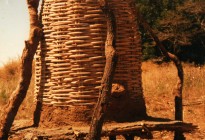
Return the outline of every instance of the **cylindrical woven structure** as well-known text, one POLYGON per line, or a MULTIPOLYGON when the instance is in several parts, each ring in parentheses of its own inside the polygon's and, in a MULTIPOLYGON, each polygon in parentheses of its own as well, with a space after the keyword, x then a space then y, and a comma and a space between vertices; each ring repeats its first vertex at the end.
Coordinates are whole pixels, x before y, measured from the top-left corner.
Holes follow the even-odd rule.
MULTIPOLYGON (((35 94, 38 94, 44 105, 56 106, 69 108, 70 112, 71 112, 70 117, 74 114, 84 114, 88 110, 92 110, 98 98, 100 84, 104 69, 105 63, 104 48, 106 36, 106 23, 105 18, 96 0, 44 0, 42 15, 42 18, 44 37, 37 51, 36 58, 35 94)), ((114 97, 111 102, 110 115, 111 118, 118 118, 121 112, 121 117, 122 119, 124 114, 128 119, 138 116, 146 116, 146 111, 142 92, 141 81, 141 49, 140 40, 141 40, 135 20, 131 14, 129 5, 126 0, 109 0, 109 4, 114 12, 117 22, 117 39, 116 43, 118 56, 119 56, 114 82, 124 86, 126 90, 125 94, 120 96, 114 97), (115 115, 118 111, 118 117, 111 117, 115 115)), ((89 118, 92 112, 92 111, 86 114, 89 118)))

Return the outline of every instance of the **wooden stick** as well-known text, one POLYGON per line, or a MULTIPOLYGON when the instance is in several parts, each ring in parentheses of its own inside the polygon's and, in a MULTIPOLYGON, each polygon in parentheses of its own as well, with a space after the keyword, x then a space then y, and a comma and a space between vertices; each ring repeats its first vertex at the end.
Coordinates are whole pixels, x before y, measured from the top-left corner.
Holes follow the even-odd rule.
POLYGON ((185 123, 181 121, 172 121, 160 122, 148 121, 142 122, 138 121, 140 122, 122 123, 121 123, 110 125, 105 125, 105 127, 103 127, 102 136, 118 135, 137 134, 137 132, 142 132, 142 130, 146 127, 150 132, 153 131, 161 131, 163 130, 172 131, 187 132, 192 131, 197 128, 196 127, 189 123, 185 123))
POLYGON ((8 134, 9 132, 15 117, 21 104, 26 96, 27 91, 29 86, 32 74, 32 63, 35 52, 36 52, 39 41, 42 35, 42 31, 38 20, 38 10, 39 0, 27 0, 27 2, 30 18, 30 31, 29 38, 25 43, 25 47, 22 54, 21 61, 22 59, 21 66, 21 75, 19 83, 16 89, 12 94, 9 100, 9 101, 4 108, 4 112, 1 122, 0 135, 0 139, 4 140, 8 139, 8 134))
POLYGON ((107 21, 107 36, 105 46, 105 52, 106 62, 103 77, 102 76, 101 88, 99 92, 99 97, 93 116, 92 120, 88 137, 89 140, 100 140, 102 127, 104 121, 106 110, 107 112, 108 105, 110 98, 111 93, 112 83, 114 77, 114 73, 116 68, 117 60, 117 56, 115 48, 116 48, 115 44, 116 38, 116 24, 115 17, 113 13, 108 6, 107 1, 105 0, 98 0, 98 1, 103 12, 107 21))
MULTIPOLYGON (((42 100, 42 94, 38 93, 36 97, 36 102, 35 107, 36 107, 33 114, 33 125, 34 127, 38 127, 39 125, 41 113, 43 101, 42 100)), ((44 4, 44 2, 46 1, 42 0, 41 5, 41 6, 38 18, 39 19, 39 23, 41 27, 43 27, 42 20, 42 16, 44 4)), ((40 47, 42 44, 41 45, 42 41, 42 39, 40 42, 40 47)), ((41 85, 39 90, 43 89, 42 88, 42 87, 41 85)), ((41 61, 44 59, 46 58, 42 58, 41 61)), ((40 80, 42 81, 42 76, 40 80)), ((41 72, 42 74, 42 69, 41 72)))
MULTIPOLYGON (((141 137, 139 136, 144 135, 144 132, 151 133, 147 136, 152 137, 151 134, 152 131, 162 131, 164 130, 169 131, 188 132, 192 132, 197 129, 197 126, 195 126, 190 123, 185 123, 181 121, 162 121, 158 120, 160 121, 141 121, 135 122, 117 123, 104 124, 102 131, 101 136, 108 136, 111 138, 113 138, 113 136, 122 135, 131 136, 135 135, 141 137), (149 130, 149 132, 146 131, 149 130)), ((84 136, 88 134, 88 129, 85 125, 84 127, 78 126, 80 127, 73 127, 74 132, 77 132, 79 136, 80 135, 84 136)))

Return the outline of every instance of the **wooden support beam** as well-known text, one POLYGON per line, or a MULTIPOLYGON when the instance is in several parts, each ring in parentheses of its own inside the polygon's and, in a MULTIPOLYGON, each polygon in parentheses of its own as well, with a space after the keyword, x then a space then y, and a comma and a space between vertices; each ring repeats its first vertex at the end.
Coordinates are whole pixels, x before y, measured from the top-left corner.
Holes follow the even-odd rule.
POLYGON ((21 104, 26 96, 28 88, 29 87, 32 74, 32 66, 33 58, 37 49, 40 40, 42 35, 42 32, 40 24, 38 18, 38 9, 39 1, 41 0, 27 0, 28 9, 30 18, 30 28, 29 39, 25 41, 25 47, 22 54, 21 61, 21 75, 20 80, 16 89, 11 95, 9 101, 4 108, 4 112, 1 118, 0 127, 0 140, 4 140, 8 139, 8 134, 13 123, 15 117, 21 104))
MULTIPOLYGON (((33 126, 38 127, 39 125, 41 115, 42 105, 43 103, 41 95, 42 96, 39 92, 36 97, 36 102, 35 106, 36 104, 35 108, 36 107, 33 114, 33 126)), ((44 4, 45 0, 41 0, 41 5, 39 15, 39 23, 43 28, 42 20, 42 16, 44 8, 44 4)), ((39 90, 43 89, 42 88, 41 85, 39 90)), ((40 42, 40 46, 42 42, 42 41, 41 39, 40 42)), ((43 61, 42 57, 41 59, 41 63, 43 61)), ((41 74, 42 72, 44 70, 41 70, 41 74)), ((41 80, 42 82, 42 77, 41 80)))
POLYGON ((146 121, 141 121, 137 122, 125 123, 109 124, 105 124, 102 131, 102 136, 120 135, 124 135, 133 134, 140 132, 142 132, 146 129, 147 129, 151 132, 152 131, 160 131, 164 130, 171 131, 188 132, 192 131, 196 129, 196 127, 189 123, 185 123, 181 121, 168 121, 164 122, 146 121))
POLYGON ((99 92, 99 98, 95 108, 91 123, 90 130, 88 137, 88 140, 100 140, 101 134, 101 132, 105 116, 105 114, 107 111, 108 105, 110 101, 111 91, 112 87, 112 83, 114 76, 115 71, 117 63, 117 59, 116 46, 115 44, 116 40, 116 23, 114 14, 111 10, 108 5, 107 0, 98 0, 101 9, 105 16, 107 23, 107 36, 105 44, 105 52, 106 62, 103 75, 101 82, 101 88, 99 92))

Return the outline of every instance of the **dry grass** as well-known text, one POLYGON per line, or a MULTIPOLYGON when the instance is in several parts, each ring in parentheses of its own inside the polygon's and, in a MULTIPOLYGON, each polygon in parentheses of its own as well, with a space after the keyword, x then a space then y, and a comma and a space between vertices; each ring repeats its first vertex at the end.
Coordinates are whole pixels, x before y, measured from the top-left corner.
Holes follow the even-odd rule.
POLYGON ((0 105, 1 105, 5 104, 13 90, 15 89, 15 85, 17 84, 19 78, 19 74, 20 70, 19 67, 20 61, 18 60, 12 60, 8 61, 4 66, 0 68, 0 105))
MULTIPOLYGON (((144 62, 142 66, 143 73, 142 77, 143 79, 143 84, 144 92, 147 94, 154 93, 160 96, 167 93, 172 92, 172 90, 176 83, 177 77, 177 71, 173 63, 164 63, 160 65, 155 64, 151 62, 144 62)), ((185 95, 185 99, 191 97, 192 99, 194 94, 194 97, 199 98, 199 96, 203 95, 205 88, 205 79, 204 81, 205 75, 205 66, 197 66, 190 64, 183 64, 185 81, 184 82, 183 94, 185 95)))
MULTIPOLYGON (((176 83, 177 77, 177 72, 174 64, 170 63, 166 63, 159 65, 154 64, 151 62, 145 62, 142 67, 143 73, 142 78, 143 82, 144 94, 146 102, 148 116, 156 117, 174 119, 174 97, 172 94, 172 90, 176 83)), ((201 139, 205 138, 205 125, 204 121, 205 111, 205 73, 204 75, 205 70, 205 66, 195 66, 191 64, 183 64, 184 72, 184 77, 185 81, 184 82, 183 95, 184 121, 187 122, 193 123, 194 125, 198 125, 199 129, 196 132, 187 134, 186 135, 187 140, 197 139, 201 139)), ((170 139, 169 134, 168 137, 162 132, 160 136, 159 133, 155 133, 159 136, 155 139, 170 139), (163 138, 162 134, 163 135, 168 138, 163 138)))
MULTIPOLYGON (((142 68, 143 74, 142 73, 143 86, 145 97, 148 99, 145 101, 150 102, 150 99, 147 98, 153 98, 152 99, 155 97, 158 98, 154 101, 159 102, 157 101, 162 102, 163 98, 169 98, 171 102, 175 99, 173 99, 172 90, 175 85, 176 85, 177 81, 177 71, 173 63, 164 63, 160 65, 155 64, 151 62, 146 62, 142 64, 142 68)), ((205 87, 205 66, 197 66, 190 64, 183 64, 184 72, 184 81, 183 96, 184 104, 187 104, 196 102, 200 101, 204 101, 205 93, 204 95, 205 87)))
MULTIPOLYGON (((3 105, 4 106, 7 102, 12 93, 16 88, 19 80, 20 74, 20 57, 19 59, 13 60, 8 61, 3 67, 0 67, 0 106, 1 110, 3 105)), ((29 113, 33 106, 33 94, 34 82, 33 77, 31 83, 31 84, 29 88, 27 96, 25 100, 19 110, 20 110, 17 116, 17 119, 22 118, 29 118, 32 116, 32 112, 30 113, 29 113)))
MULTIPOLYGON (((160 65, 154 64, 151 62, 144 62, 142 66, 142 71, 143 71, 142 75, 142 79, 144 92, 145 100, 146 100, 147 112, 150 116, 157 117, 168 118, 173 119, 174 116, 167 112, 167 111, 170 107, 174 107, 173 105, 173 101, 174 99, 172 95, 172 90, 176 83, 177 77, 176 72, 177 72, 174 66, 170 64, 165 63, 160 65), (160 117, 159 115, 159 110, 161 115, 160 117)), ((171 108, 171 111, 174 112, 173 108, 171 108)))

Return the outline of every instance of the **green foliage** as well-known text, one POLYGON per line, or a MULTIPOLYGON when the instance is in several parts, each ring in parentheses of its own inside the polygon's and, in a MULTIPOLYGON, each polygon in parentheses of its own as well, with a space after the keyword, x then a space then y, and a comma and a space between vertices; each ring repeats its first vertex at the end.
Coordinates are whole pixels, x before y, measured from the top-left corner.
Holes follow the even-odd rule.
POLYGON ((205 57, 205 48, 204 43, 205 45, 205 31, 202 23, 205 19, 205 1, 197 1, 193 2, 189 1, 184 1, 186 2, 182 5, 178 6, 175 11, 171 11, 167 12, 166 16, 160 21, 160 28, 158 28, 158 35, 160 39, 166 45, 169 50, 178 55, 181 60, 186 61, 194 62, 200 64, 204 63, 205 57))
MULTIPOLYGON (((154 0, 156 1, 150 0, 136 0, 137 6, 137 7, 142 15, 146 20, 152 28, 156 29, 158 27, 159 23, 159 22, 163 17, 166 12, 166 8, 164 8, 165 4, 166 3, 162 0, 154 0)), ((146 60, 154 58, 157 56, 157 51, 155 47, 155 45, 152 39, 148 33, 141 27, 140 26, 140 30, 142 38, 142 42, 143 60, 146 60)))
POLYGON ((154 46, 154 42, 145 42, 143 45, 143 50, 142 48, 143 52, 143 60, 146 60, 151 59, 156 57, 155 53, 156 55, 156 47, 154 46))
POLYGON ((147 21, 152 27, 155 27, 156 26, 158 21, 162 16, 164 11, 163 6, 164 6, 163 1, 164 0, 154 0, 156 1, 150 0, 136 0, 137 6, 140 12, 147 21))
MULTIPOLYGON (((181 60, 188 61, 193 61, 197 63, 203 63, 205 60, 205 9, 205 0, 197 0, 193 1, 187 0, 154 0, 156 1, 150 0, 136 0, 138 9, 145 19, 150 25, 153 29, 161 41, 170 52, 174 53, 179 56, 181 60)), ((143 49, 144 60, 152 58, 155 56, 159 56, 159 51, 153 49, 152 44, 153 40, 150 39, 150 35, 140 27, 142 37, 143 49)))

